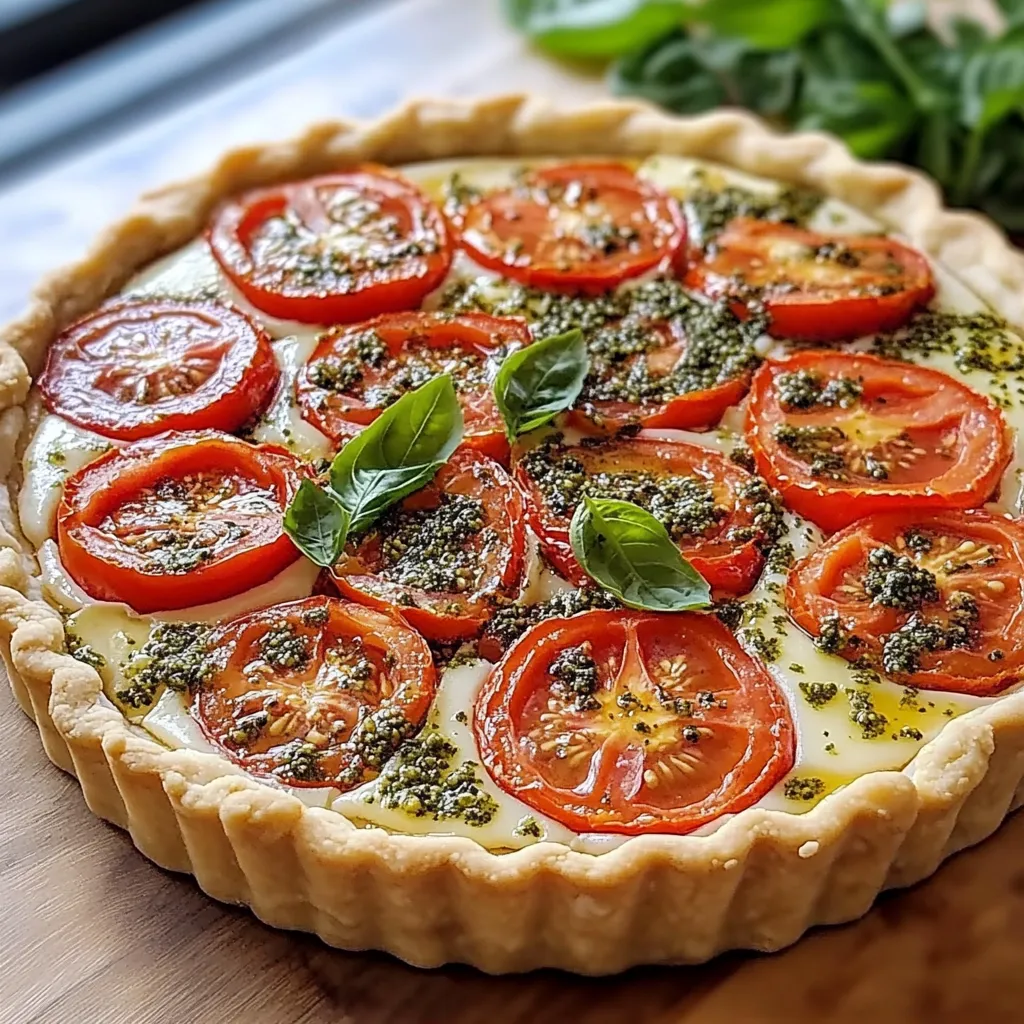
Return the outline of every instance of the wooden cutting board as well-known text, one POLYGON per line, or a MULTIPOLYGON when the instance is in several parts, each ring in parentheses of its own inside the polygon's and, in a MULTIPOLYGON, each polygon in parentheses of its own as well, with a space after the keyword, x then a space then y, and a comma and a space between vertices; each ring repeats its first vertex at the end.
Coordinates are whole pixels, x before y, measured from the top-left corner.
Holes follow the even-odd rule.
MULTIPOLYGON (((907 893, 889 895, 860 923, 813 934, 785 953, 769 957, 730 955, 702 968, 636 970, 616 979, 586 980, 550 972, 495 980, 464 968, 422 972, 379 954, 341 954, 308 937, 270 931, 245 912, 212 902, 187 878, 166 874, 138 855, 125 835, 90 816, 74 781, 46 762, 33 728, 4 687, 0 692, 5 753, 0 770, 0 1024, 417 1024, 499 1022, 659 1022, 715 1024, 980 1024, 1024 1021, 1024 815, 1012 820, 988 843, 951 861, 931 880, 907 893)), ((501 22, 492 0, 404 0, 381 8, 290 59, 188 109, 109 143, 0 196, 0 319, 15 312, 36 277, 78 251, 143 188, 199 169, 224 147, 255 138, 285 135, 318 116, 375 115, 409 94, 467 95, 530 88, 565 102, 603 95, 600 79, 553 65, 526 51, 501 22)))

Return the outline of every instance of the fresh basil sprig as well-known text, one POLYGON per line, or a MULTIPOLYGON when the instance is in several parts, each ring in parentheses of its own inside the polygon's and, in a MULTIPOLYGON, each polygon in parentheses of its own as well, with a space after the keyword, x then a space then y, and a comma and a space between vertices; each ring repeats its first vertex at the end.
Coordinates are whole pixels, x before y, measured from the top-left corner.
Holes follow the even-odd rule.
POLYGON ((537 341, 513 353, 504 360, 494 381, 493 390, 496 403, 503 418, 508 439, 511 443, 521 434, 542 426, 559 413, 571 407, 579 396, 589 368, 589 358, 582 332, 577 328, 565 333, 537 341))
POLYGON ((613 594, 629 607, 653 611, 676 612, 707 607, 710 603, 710 587, 706 580, 684 559, 662 523, 640 506, 625 501, 585 497, 574 513, 570 527, 570 540, 576 558, 584 569, 599 585, 613 594))
POLYGON ((676 18, 663 0, 505 0, 512 24, 552 51, 616 58, 609 75, 614 92, 641 96, 682 113, 696 113, 722 105, 741 105, 799 129, 821 129, 840 136, 860 158, 891 159, 919 166, 935 178, 952 204, 979 207, 1010 231, 1024 234, 1024 1, 996 0, 1004 24, 982 26, 968 16, 947 18, 941 28, 934 23, 925 0, 707 0, 680 3, 676 18))
POLYGON ((450 375, 442 375, 401 397, 343 447, 330 466, 328 486, 322 488, 305 480, 284 514, 284 530, 299 549, 318 566, 332 566, 343 549, 349 533, 365 530, 386 508, 427 484, 459 445, 463 436, 463 418, 450 375))

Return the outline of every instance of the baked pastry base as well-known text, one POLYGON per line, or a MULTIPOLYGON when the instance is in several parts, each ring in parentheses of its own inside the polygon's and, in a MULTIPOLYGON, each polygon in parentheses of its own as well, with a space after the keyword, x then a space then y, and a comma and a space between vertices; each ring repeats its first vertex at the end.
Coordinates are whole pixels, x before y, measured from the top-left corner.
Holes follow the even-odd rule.
POLYGON ((731 111, 680 120, 635 103, 611 102, 562 111, 523 95, 472 102, 419 101, 371 124, 317 124, 298 140, 230 152, 205 176, 148 194, 125 220, 106 231, 85 259, 44 279, 23 315, 0 333, 0 472, 8 484, 0 493, 0 644, 15 697, 38 727, 46 753, 55 764, 76 776, 93 813, 129 831, 137 847, 161 867, 193 874, 204 891, 225 902, 248 905, 268 925, 314 932, 332 946, 383 949, 421 967, 459 960, 493 973, 551 966, 588 974, 612 973, 638 963, 695 963, 732 948, 779 950, 814 925, 844 922, 862 915, 882 889, 909 885, 931 874, 945 857, 986 837, 1024 800, 1024 693, 1012 694, 949 723, 916 757, 912 772, 880 772, 863 776, 803 815, 749 808, 707 836, 640 836, 598 857, 544 842, 512 853, 491 853, 470 839, 406 836, 355 827, 335 811, 307 807, 290 794, 256 782, 224 759, 194 751, 165 749, 102 701, 99 676, 64 653, 60 615, 40 598, 35 568, 14 516, 30 380, 56 333, 120 288, 136 270, 198 235, 217 201, 239 190, 370 160, 391 164, 465 156, 690 155, 822 191, 869 212, 952 270, 1010 323, 1024 324, 1024 260, 993 225, 977 215, 944 211, 934 184, 902 167, 858 163, 837 140, 818 134, 779 136, 749 115, 731 111))

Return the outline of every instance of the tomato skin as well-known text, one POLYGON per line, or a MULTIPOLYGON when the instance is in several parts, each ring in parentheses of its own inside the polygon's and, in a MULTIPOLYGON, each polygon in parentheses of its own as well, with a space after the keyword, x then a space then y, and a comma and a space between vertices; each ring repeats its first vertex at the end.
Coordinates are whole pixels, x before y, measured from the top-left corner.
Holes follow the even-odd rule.
MULTIPOLYGON (((425 349, 441 360, 452 347, 486 358, 489 353, 528 345, 533 340, 524 320, 473 313, 455 316, 425 312, 385 314, 347 329, 325 334, 296 381, 296 397, 304 418, 336 443, 348 439, 378 417, 384 408, 367 405, 363 398, 368 387, 386 383, 410 355, 425 349), (364 362, 363 378, 341 395, 316 381, 316 367, 346 352, 356 338, 370 331, 386 345, 390 362, 379 369, 364 362)), ((461 387, 456 376, 456 385, 465 425, 464 446, 507 464, 509 448, 502 421, 489 384, 461 387)))
POLYGON ((808 350, 765 363, 756 371, 750 391, 745 430, 759 472, 782 495, 787 506, 831 533, 871 514, 896 510, 937 511, 981 506, 994 492, 1012 455, 1003 414, 991 400, 940 371, 866 354, 846 354, 828 350, 808 350), (897 399, 917 399, 919 404, 931 397, 933 408, 924 410, 905 423, 932 426, 946 423, 957 431, 957 445, 940 474, 926 480, 897 483, 887 480, 852 480, 845 483, 811 476, 807 465, 785 451, 772 434, 782 422, 800 422, 780 406, 774 383, 780 374, 800 371, 862 379, 875 395, 888 395, 893 410, 897 399))
MULTIPOLYGON (((712 587, 716 597, 738 595, 750 591, 759 576, 765 560, 756 537, 742 542, 729 542, 719 538, 731 528, 752 526, 755 513, 746 507, 739 495, 742 488, 754 481, 751 476, 720 453, 683 440, 670 431, 642 431, 637 435, 560 448, 582 463, 587 476, 606 471, 623 472, 634 469, 645 472, 695 476, 727 490, 735 505, 734 510, 710 537, 682 541, 678 545, 683 555, 712 587)), ((592 582, 577 560, 572 549, 569 529, 571 515, 558 516, 546 502, 542 491, 529 474, 522 458, 514 466, 515 479, 526 497, 527 521, 539 540, 545 555, 561 575, 578 587, 592 582)))
POLYGON ((208 240, 215 258, 233 283, 256 308, 276 318, 314 324, 355 323, 379 314, 418 307, 424 297, 444 280, 450 266, 453 248, 447 223, 441 213, 416 186, 388 168, 365 164, 353 170, 247 192, 219 207, 208 230, 208 240), (355 193, 378 208, 383 219, 394 218, 403 237, 396 244, 408 239, 427 252, 386 254, 393 264, 370 263, 353 268, 359 280, 320 286, 279 280, 281 268, 257 263, 252 252, 253 241, 266 223, 291 211, 307 228, 320 234, 331 224, 322 192, 333 195, 339 192, 355 193))
POLYGON ((764 304, 770 320, 769 333, 776 337, 821 342, 850 339, 903 326, 917 308, 924 306, 934 296, 934 283, 927 259, 917 251, 894 240, 870 236, 828 235, 787 225, 741 217, 730 222, 701 261, 692 264, 685 283, 713 298, 736 295, 734 308, 738 315, 747 316, 746 291, 764 304), (861 261, 852 268, 828 269, 812 253, 801 258, 792 256, 793 248, 817 250, 830 245, 841 246, 861 261), (786 257, 781 260, 772 253, 772 245, 782 245, 786 257), (821 280, 822 274, 833 276, 833 281, 821 280))
MULTIPOLYGON (((590 611, 573 617, 543 621, 522 636, 485 680, 474 707, 474 732, 483 763, 493 780, 505 791, 571 829, 582 832, 687 834, 724 814, 736 813, 759 800, 791 769, 795 758, 794 725, 785 699, 765 669, 747 655, 729 631, 712 615, 590 611), (638 774, 637 757, 644 750, 631 723, 613 725, 614 709, 627 707, 614 694, 627 692, 645 698, 650 691, 637 678, 647 679, 660 654, 682 650, 700 660, 700 680, 713 690, 721 683, 732 688, 721 706, 736 722, 713 727, 722 739, 725 760, 698 774, 697 799, 687 800, 688 781, 684 775, 679 804, 668 805, 667 783, 651 788, 645 772, 638 774), (540 710, 551 709, 549 668, 559 652, 586 642, 615 661, 617 677, 605 691, 612 698, 592 713, 570 716, 565 723, 606 730, 608 738, 595 747, 585 783, 573 786, 574 778, 564 778, 560 786, 550 777, 573 757, 538 764, 538 742, 530 738, 540 710), (699 797, 702 784, 708 791, 699 797)), ((658 743, 658 728, 644 731, 650 744, 658 743)), ((707 750, 696 743, 690 750, 707 750)))
MULTIPOLYGON (((791 568, 786 584, 786 606, 792 619, 810 636, 818 636, 822 619, 837 614, 844 628, 859 638, 848 654, 852 658, 878 658, 881 650, 880 636, 896 631, 910 617, 908 612, 855 600, 837 588, 849 585, 850 574, 862 571, 867 552, 880 545, 898 549, 898 538, 910 529, 953 539, 949 545, 955 558, 957 545, 967 541, 1000 553, 998 563, 993 568, 964 566, 943 578, 941 571, 936 574, 944 600, 952 590, 969 593, 981 609, 977 646, 924 654, 920 671, 894 675, 901 683, 918 688, 989 697, 1024 679, 1024 523, 978 510, 918 514, 902 512, 875 515, 859 521, 842 530, 791 568), (984 586, 991 579, 999 582, 996 592, 984 586), (998 660, 988 657, 993 648, 1002 652, 998 660)), ((930 562, 939 565, 950 552, 944 551, 930 562)))
POLYGON ((374 530, 365 536, 354 550, 348 547, 331 572, 340 595, 371 607, 397 612, 429 640, 444 642, 475 637, 495 612, 495 599, 517 595, 524 570, 525 535, 522 495, 500 464, 468 449, 458 450, 437 473, 433 482, 400 503, 404 511, 434 507, 441 493, 466 495, 483 503, 484 528, 478 534, 484 547, 481 553, 483 579, 476 579, 473 590, 462 593, 432 591, 389 581, 381 573, 380 537, 374 530), (486 541, 488 530, 494 537, 486 541))
MULTIPOLYGON (((663 402, 635 404, 624 400, 585 400, 566 414, 566 423, 585 431, 613 432, 629 427, 680 429, 704 429, 717 425, 728 408, 740 402, 749 387, 750 372, 707 388, 674 396, 663 402)), ((665 345, 650 352, 633 357, 628 365, 633 365, 633 360, 657 361, 663 366, 677 361, 685 353, 686 341, 668 324, 651 325, 665 338, 665 345)))
MULTIPOLYGON (((281 521, 284 509, 295 493, 306 468, 286 451, 275 446, 254 446, 228 435, 214 432, 170 432, 110 450, 69 477, 57 513, 57 543, 65 570, 95 600, 123 602, 142 614, 216 602, 267 582, 298 559, 299 552, 283 532, 281 521), (153 571, 154 566, 116 540, 102 524, 111 515, 162 481, 212 473, 257 484, 273 494, 280 511, 264 516, 235 516, 253 522, 243 542, 233 549, 184 573, 153 571)), ((143 522, 137 531, 143 535, 148 527, 143 522)))
POLYGON ((333 598, 320 596, 272 606, 244 615, 216 628, 208 647, 223 653, 215 671, 197 691, 190 710, 205 734, 226 756, 254 776, 301 788, 331 786, 347 791, 377 774, 379 766, 366 764, 352 742, 354 728, 368 710, 386 707, 398 711, 414 730, 424 722, 436 689, 436 672, 427 642, 398 616, 333 598), (375 671, 374 692, 346 690, 319 676, 329 646, 338 641, 354 640, 375 671), (271 672, 247 677, 244 670, 251 658, 260 658, 259 641, 268 631, 287 623, 308 646, 309 663, 293 669, 270 666, 271 672), (269 710, 286 727, 279 732, 237 739, 239 720, 267 707, 268 690, 286 697, 271 704, 269 710), (315 729, 319 771, 316 778, 296 777, 285 759, 288 746, 296 741, 311 742, 315 729), (331 726, 343 725, 336 736, 331 726))
POLYGON ((218 303, 128 299, 110 303, 66 328, 51 346, 38 384, 47 408, 79 426, 118 441, 133 441, 170 430, 236 430, 258 414, 271 399, 280 377, 268 333, 240 310, 218 303), (132 379, 132 347, 141 343, 144 347, 138 374, 132 379), (167 349, 164 364, 152 367, 153 356, 167 349), (152 399, 149 388, 165 388, 167 393, 152 399), (142 386, 146 396, 135 401, 128 400, 142 386), (193 387, 189 373, 204 377, 193 387))
POLYGON ((637 277, 663 262, 672 263, 685 243, 685 222, 677 205, 670 197, 634 174, 627 166, 615 163, 585 162, 541 167, 528 172, 521 187, 493 192, 470 206, 455 219, 461 233, 460 244, 477 263, 517 282, 543 289, 597 294, 610 290, 626 279, 637 277), (603 208, 613 225, 633 232, 633 239, 610 251, 572 235, 557 232, 558 212, 568 210, 567 216, 578 221, 581 201, 603 208), (582 196, 566 199, 571 190, 578 190, 582 196))

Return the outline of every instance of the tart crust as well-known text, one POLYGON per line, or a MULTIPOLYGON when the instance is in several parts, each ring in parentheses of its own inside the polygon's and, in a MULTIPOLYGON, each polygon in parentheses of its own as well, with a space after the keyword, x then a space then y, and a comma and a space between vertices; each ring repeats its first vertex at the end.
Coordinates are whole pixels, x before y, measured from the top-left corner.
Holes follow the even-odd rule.
POLYGON ((163 868, 193 874, 206 893, 225 902, 248 905, 268 925, 314 932, 333 947, 383 949, 421 967, 462 961, 494 973, 550 966, 588 974, 612 973, 640 963, 695 963, 734 947, 773 951, 794 942, 811 926, 849 921, 865 913, 881 890, 909 885, 932 873, 944 858, 989 836, 1024 799, 1024 691, 953 720, 917 754, 912 771, 868 773, 801 815, 751 808, 704 836, 639 836, 597 857, 545 842, 510 853, 493 854, 470 839, 396 835, 355 826, 337 812, 307 807, 294 796, 254 781, 215 755, 163 748, 102 701, 97 672, 63 653, 62 619, 40 596, 34 562, 19 532, 15 511, 30 382, 56 333, 120 288, 137 269, 197 236, 217 201, 236 191, 368 160, 391 164, 467 156, 690 155, 821 191, 869 212, 950 269, 1009 322, 1024 325, 1024 259, 993 224, 978 215, 945 211, 934 183, 901 166, 859 163, 837 140, 822 134, 777 135, 753 116, 731 110, 682 120, 632 102, 609 102, 562 110, 528 96, 510 95, 473 102, 417 101, 375 122, 317 124, 297 140, 231 151, 204 176, 147 194, 125 220, 107 230, 84 259, 43 279, 24 314, 0 332, 0 472, 8 484, 0 490, 0 647, 17 702, 36 723, 49 759, 77 777, 93 813, 129 831, 138 849, 163 868))

